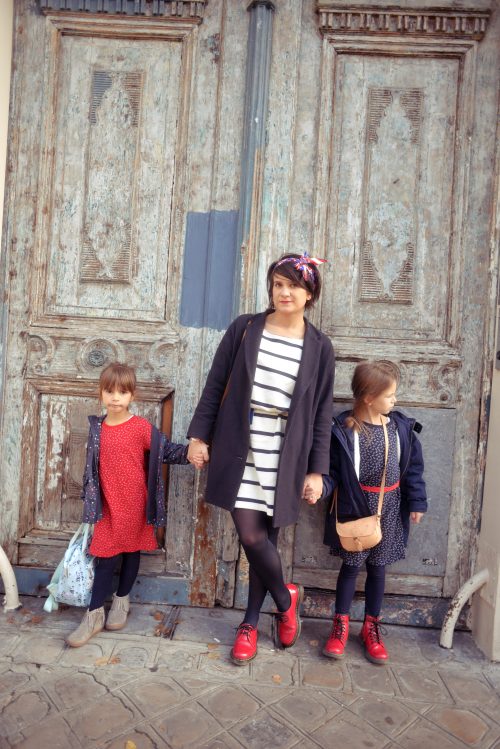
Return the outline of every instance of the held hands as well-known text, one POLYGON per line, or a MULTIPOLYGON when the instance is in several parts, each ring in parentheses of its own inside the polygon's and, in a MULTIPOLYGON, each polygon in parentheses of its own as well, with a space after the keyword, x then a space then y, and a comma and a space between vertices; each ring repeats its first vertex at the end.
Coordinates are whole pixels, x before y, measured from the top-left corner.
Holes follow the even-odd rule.
POLYGON ((322 475, 317 473, 306 474, 302 496, 308 504, 313 505, 320 499, 323 491, 323 482, 322 475))
POLYGON ((203 468, 205 463, 209 461, 208 445, 200 440, 195 438, 191 438, 188 449, 187 459, 195 468, 199 470, 203 468))
POLYGON ((410 515, 411 521, 418 524, 421 520, 424 514, 425 513, 417 512, 411 512, 410 515))

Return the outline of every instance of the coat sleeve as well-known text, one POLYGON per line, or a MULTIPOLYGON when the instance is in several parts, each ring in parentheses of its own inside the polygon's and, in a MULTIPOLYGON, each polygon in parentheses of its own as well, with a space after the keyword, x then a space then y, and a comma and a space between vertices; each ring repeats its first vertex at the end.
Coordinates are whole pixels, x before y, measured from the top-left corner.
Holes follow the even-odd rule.
POLYGON ((425 513, 428 507, 425 482, 423 476, 424 464, 421 444, 415 434, 413 434, 408 465, 404 479, 405 498, 408 503, 410 512, 420 512, 425 513))
POLYGON ((323 476, 323 491, 320 499, 325 499, 331 496, 338 483, 338 478, 340 470, 338 452, 338 445, 336 439, 331 439, 330 444, 330 464, 329 473, 323 476))
POLYGON ((333 391, 335 367, 335 361, 333 348, 329 339, 324 335, 322 353, 319 368, 318 386, 319 390, 318 399, 313 426, 313 437, 308 464, 308 473, 314 473, 327 474, 329 469, 329 458, 333 409, 333 391))
POLYGON ((82 481, 82 488, 80 497, 82 501, 85 501, 86 495, 86 488, 88 484, 92 477, 92 448, 91 431, 89 430, 88 438, 87 439, 85 464, 82 481))
POLYGON ((230 326, 224 335, 217 349, 201 396, 188 429, 187 436, 198 438, 209 444, 212 436, 218 412, 231 371, 232 364, 240 342, 239 331, 241 318, 237 318, 230 326))
POLYGON ((184 444, 174 443, 169 440, 165 435, 162 435, 160 447, 160 459, 162 463, 175 464, 188 464, 187 456, 188 446, 184 444))

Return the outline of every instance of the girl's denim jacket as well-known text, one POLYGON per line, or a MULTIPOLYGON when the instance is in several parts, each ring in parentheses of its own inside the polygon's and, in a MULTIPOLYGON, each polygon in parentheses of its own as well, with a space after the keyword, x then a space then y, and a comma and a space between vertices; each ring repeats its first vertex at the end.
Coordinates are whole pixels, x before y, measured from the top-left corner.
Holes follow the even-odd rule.
MULTIPOLYGON (((165 490, 161 468, 162 463, 177 464, 187 464, 187 445, 173 443, 152 424, 151 444, 146 468, 147 488, 146 522, 157 527, 166 525, 165 490)), ((102 518, 102 503, 99 479, 99 454, 102 423, 106 416, 88 416, 90 425, 81 497, 84 503, 83 516, 83 522, 94 523, 102 518)))

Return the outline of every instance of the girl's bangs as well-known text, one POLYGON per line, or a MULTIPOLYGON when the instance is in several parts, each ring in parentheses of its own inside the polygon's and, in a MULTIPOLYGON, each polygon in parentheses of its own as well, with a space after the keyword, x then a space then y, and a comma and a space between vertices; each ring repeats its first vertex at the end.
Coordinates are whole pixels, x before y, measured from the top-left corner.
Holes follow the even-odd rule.
POLYGON ((105 390, 111 392, 116 389, 122 392, 127 392, 134 393, 136 388, 136 377, 134 371, 129 367, 122 365, 109 365, 101 374, 99 382, 100 393, 105 390))

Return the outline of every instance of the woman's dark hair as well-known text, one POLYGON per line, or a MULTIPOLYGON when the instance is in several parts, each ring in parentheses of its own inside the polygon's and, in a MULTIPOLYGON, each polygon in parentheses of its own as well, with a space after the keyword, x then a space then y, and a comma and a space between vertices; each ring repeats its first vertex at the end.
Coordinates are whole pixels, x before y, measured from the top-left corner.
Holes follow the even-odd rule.
POLYGON ((270 264, 267 274, 267 288, 269 300, 269 308, 272 308, 272 295, 274 275, 279 275, 292 281, 311 294, 311 299, 307 300, 305 306, 306 309, 312 307, 319 298, 321 291, 321 278, 316 265, 297 253, 286 253, 270 264), (305 277, 301 269, 296 267, 295 260, 301 260, 310 269, 310 273, 305 277))

